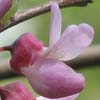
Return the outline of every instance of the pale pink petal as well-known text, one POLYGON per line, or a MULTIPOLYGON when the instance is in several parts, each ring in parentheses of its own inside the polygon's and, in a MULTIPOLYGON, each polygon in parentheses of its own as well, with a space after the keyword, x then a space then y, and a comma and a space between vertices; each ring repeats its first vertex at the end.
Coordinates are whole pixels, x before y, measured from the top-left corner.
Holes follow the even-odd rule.
POLYGON ((50 46, 54 45, 56 41, 60 38, 61 31, 61 27, 62 19, 60 9, 57 3, 53 3, 51 6, 51 17, 50 30, 50 34, 49 32, 50 36, 49 45, 50 46))
POLYGON ((50 51, 49 49, 49 57, 56 58, 64 61, 73 59, 74 58, 80 54, 87 46, 90 46, 88 45, 92 42, 94 35, 94 31, 92 27, 87 24, 83 23, 83 24, 78 25, 80 26, 72 25, 65 29, 64 34, 63 32, 62 36, 51 49, 50 51))
POLYGON ((77 94, 73 95, 61 98, 53 99, 46 98, 41 96, 36 98, 38 99, 36 100, 75 100, 79 95, 80 94, 77 94))
POLYGON ((58 61, 60 60, 52 59, 43 59, 45 60, 41 59, 43 60, 37 62, 34 66, 31 66, 26 68, 22 68, 22 73, 26 76, 30 83, 32 87, 38 94, 48 98, 59 98, 68 96, 73 95, 80 92, 84 88, 85 84, 85 80, 83 76, 83 75, 80 74, 75 72, 72 68, 62 62, 58 61))

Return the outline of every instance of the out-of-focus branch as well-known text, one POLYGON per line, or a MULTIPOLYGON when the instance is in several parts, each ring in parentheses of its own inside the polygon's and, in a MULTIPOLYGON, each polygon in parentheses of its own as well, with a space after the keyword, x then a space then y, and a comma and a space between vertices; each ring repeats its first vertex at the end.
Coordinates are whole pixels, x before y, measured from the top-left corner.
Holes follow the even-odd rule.
POLYGON ((79 69, 87 67, 93 67, 99 65, 100 65, 100 45, 96 45, 98 46, 92 46, 87 49, 80 55, 76 58, 70 61, 66 62, 67 64, 76 69, 79 69))
MULTIPOLYGON (((70 61, 66 62, 65 63, 76 69, 77 69, 81 68, 79 69, 83 68, 94 67, 94 65, 100 65, 100 45, 98 45, 96 46, 90 47, 87 49, 80 55, 76 58, 70 61)), ((3 77, 8 77, 6 76, 10 77, 8 76, 18 75, 16 74, 12 71, 11 70, 8 66, 9 66, 8 61, 10 59, 2 61, 0 63, 0 78, 3 77)))
POLYGON ((59 3, 57 4, 59 4, 61 8, 73 6, 86 6, 87 4, 92 2, 92 0, 48 0, 48 2, 42 4, 34 7, 32 8, 30 8, 26 10, 16 14, 12 21, 7 24, 4 28, 2 28, 1 32, 11 27, 24 21, 33 17, 38 16, 49 11, 50 9, 50 7, 53 1, 54 2, 55 1, 59 3))
POLYGON ((0 78, 8 78, 6 77, 17 75, 17 74, 13 72, 10 68, 9 63, 9 58, 7 59, 0 60, 0 78))

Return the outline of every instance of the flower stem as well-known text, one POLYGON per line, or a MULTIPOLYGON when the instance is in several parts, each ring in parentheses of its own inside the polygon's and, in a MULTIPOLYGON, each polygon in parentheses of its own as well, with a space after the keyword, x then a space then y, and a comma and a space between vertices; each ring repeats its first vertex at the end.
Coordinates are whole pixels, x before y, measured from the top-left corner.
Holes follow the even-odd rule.
POLYGON ((11 50, 11 46, 6 46, 4 47, 0 47, 0 52, 6 51, 10 51, 11 50))

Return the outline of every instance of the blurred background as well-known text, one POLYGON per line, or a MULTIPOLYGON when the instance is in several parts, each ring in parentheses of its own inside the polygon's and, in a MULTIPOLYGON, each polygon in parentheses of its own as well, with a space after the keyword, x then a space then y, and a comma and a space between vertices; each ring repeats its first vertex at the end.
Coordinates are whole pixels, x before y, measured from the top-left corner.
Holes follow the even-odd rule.
MULTIPOLYGON (((1 34, 0 35, 0 47, 6 45, 8 45, 12 43, 22 34, 26 32, 33 32, 33 34, 34 34, 47 45, 48 45, 48 37, 50 21, 50 13, 45 13, 47 14, 43 14, 37 17, 35 17, 22 23, 15 26, 5 31, 1 34)), ((73 24, 87 23, 94 27, 95 31, 95 38, 92 44, 93 45, 99 44, 100 42, 100 2, 99 0, 95 0, 94 3, 90 4, 86 7, 73 7, 65 8, 60 11, 62 11, 63 21, 63 25, 62 32, 66 26, 73 24)), ((77 100, 100 100, 100 66, 93 66, 95 67, 88 66, 87 67, 77 70, 77 72, 82 72, 85 77, 87 81, 86 86, 86 87, 82 93, 80 95, 77 100)), ((46 1, 48 0, 20 0, 19 4, 19 8, 18 11, 20 11, 24 9, 28 8, 46 1)), ((32 92, 32 90, 28 82, 24 77, 20 76, 10 76, 12 77, 1 78, 0 76, 0 85, 3 85, 9 83, 18 79, 18 80, 22 80, 30 89, 32 92)), ((0 64, 3 63, 2 60, 2 59, 6 59, 11 56, 9 52, 3 52, 5 53, 0 53, 0 64)), ((4 66, 2 66, 0 65, 0 68, 4 66)), ((35 92, 34 95, 36 95, 35 92)))

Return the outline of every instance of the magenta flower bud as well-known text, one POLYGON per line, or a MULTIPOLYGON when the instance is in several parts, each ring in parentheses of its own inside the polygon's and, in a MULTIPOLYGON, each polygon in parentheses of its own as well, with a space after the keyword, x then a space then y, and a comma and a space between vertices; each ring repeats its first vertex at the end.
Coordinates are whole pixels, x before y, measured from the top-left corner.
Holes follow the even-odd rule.
POLYGON ((7 12, 8 12, 12 5, 12 0, 0 0, 0 20, 4 17, 7 12))
POLYGON ((35 36, 32 35, 34 34, 27 32, 29 33, 26 33, 22 35, 10 46, 1 47, 0 50, 1 51, 9 50, 10 51, 12 56, 10 62, 10 64, 12 68, 15 72, 20 73, 22 74, 20 70, 21 70, 22 67, 28 67, 32 65, 36 60, 38 57, 39 56, 40 56, 39 52, 43 49, 43 42, 39 41, 35 36))
POLYGON ((20 38, 15 41, 15 42, 11 47, 11 51, 12 57, 10 61, 10 64, 12 68, 13 69, 17 72, 20 72, 20 68, 23 67, 27 67, 33 64, 35 60, 36 60, 38 56, 38 52, 42 49, 43 45, 43 42, 40 41, 35 38, 36 37, 32 35, 34 34, 28 33, 24 33, 26 34, 23 34, 20 38))
POLYGON ((18 81, 16 82, 15 82, 11 84, 9 84, 3 87, 0 87, 0 92, 1 100, 36 100, 35 97, 33 97, 31 92, 27 89, 23 83, 19 81, 18 81))

